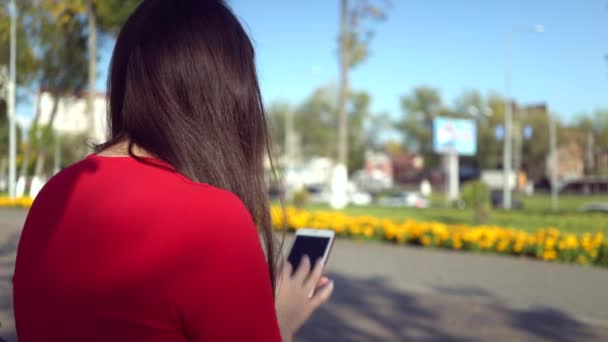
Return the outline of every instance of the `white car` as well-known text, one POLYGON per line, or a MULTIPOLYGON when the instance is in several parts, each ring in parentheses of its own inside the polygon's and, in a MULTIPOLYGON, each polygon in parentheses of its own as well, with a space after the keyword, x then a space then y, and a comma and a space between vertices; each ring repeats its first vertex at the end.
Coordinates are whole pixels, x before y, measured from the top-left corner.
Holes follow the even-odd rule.
POLYGON ((404 207, 427 208, 430 206, 430 201, 424 197, 420 194, 415 192, 400 192, 391 194, 386 197, 380 199, 379 202, 380 205, 394 207, 404 207))
POLYGON ((352 192, 350 196, 350 203, 356 206, 366 206, 371 204, 372 202, 372 197, 369 193, 363 192, 352 192))

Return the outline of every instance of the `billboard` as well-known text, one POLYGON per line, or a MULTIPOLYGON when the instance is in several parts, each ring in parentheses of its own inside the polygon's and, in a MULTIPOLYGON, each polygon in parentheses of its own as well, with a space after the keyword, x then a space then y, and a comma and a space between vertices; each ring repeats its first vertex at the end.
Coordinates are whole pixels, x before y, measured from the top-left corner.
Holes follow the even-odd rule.
POLYGON ((476 154, 477 146, 477 138, 476 125, 474 120, 453 118, 437 117, 433 123, 433 148, 436 153, 443 154, 449 154, 455 152, 459 155, 468 156, 472 156, 476 154))

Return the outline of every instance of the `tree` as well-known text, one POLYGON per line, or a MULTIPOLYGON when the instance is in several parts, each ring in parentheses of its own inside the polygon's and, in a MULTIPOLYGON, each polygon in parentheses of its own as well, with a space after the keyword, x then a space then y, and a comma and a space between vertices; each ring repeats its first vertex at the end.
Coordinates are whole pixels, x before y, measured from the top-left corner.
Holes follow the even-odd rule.
POLYGON ((584 146, 586 163, 585 168, 586 174, 594 174, 598 175, 608 173, 607 166, 600 163, 602 156, 608 155, 608 110, 596 110, 594 115, 584 114, 578 118, 572 127, 578 132, 577 141, 580 146, 584 146))
MULTIPOLYGON (((503 155, 504 138, 496 135, 497 129, 504 126, 504 118, 505 100, 499 94, 492 94, 485 100, 477 91, 467 91, 457 99, 455 105, 457 112, 477 112, 476 118, 478 135, 477 152, 475 159, 478 169, 502 169, 503 155), (491 115, 483 115, 484 112, 491 115)), ((514 124, 513 141, 522 141, 514 145, 514 155, 520 155, 521 169, 527 173, 529 179, 538 181, 545 176, 546 164, 546 158, 549 152, 549 139, 548 135, 549 117, 544 106, 524 108, 514 106, 513 115, 514 124), (533 134, 527 139, 523 137, 523 129, 527 126, 531 127, 533 134)))
POLYGON ((338 162, 343 165, 348 165, 348 142, 349 138, 348 129, 348 117, 347 104, 349 96, 349 74, 350 70, 364 61, 369 55, 369 46, 374 32, 368 28, 370 22, 375 22, 386 19, 386 11, 390 4, 388 0, 372 3, 372 1, 366 0, 362 0, 354 1, 353 7, 349 6, 348 0, 341 0, 340 5, 340 28, 339 49, 340 71, 340 82, 338 112, 338 162))
MULTIPOLYGON (((131 0, 127 1, 108 0, 104 1, 90 0, 48 0, 30 1, 26 0, 19 3, 23 8, 20 18, 25 23, 23 36, 28 36, 36 58, 36 77, 39 89, 49 90, 54 101, 50 122, 51 127, 57 113, 58 98, 65 95, 72 95, 83 90, 88 79, 89 92, 88 112, 92 113, 92 98, 95 94, 97 50, 97 30, 101 30, 104 37, 111 38, 140 1, 131 0)), ((48 145, 38 151, 36 174, 40 175, 45 169, 44 165, 48 152, 48 145)), ((27 144, 24 153, 24 165, 28 165, 30 150, 27 144)), ((36 130, 40 113, 36 112, 34 116, 33 130, 36 130)), ((22 177, 27 171, 27 167, 22 167, 22 177)))
MULTIPOLYGON (((299 137, 299 144, 302 155, 307 158, 315 156, 333 156, 337 153, 335 142, 336 121, 338 110, 336 106, 336 89, 330 86, 317 88, 303 103, 293 109, 289 104, 280 102, 274 103, 269 106, 269 113, 271 132, 274 147, 281 152, 285 153, 285 122, 287 115, 293 115, 294 127, 295 134, 299 137)), ((363 166, 364 160, 364 153, 369 141, 365 126, 370 116, 370 110, 371 96, 364 91, 351 93, 349 98, 353 105, 348 112, 348 120, 350 128, 349 133, 349 169, 353 171, 363 166)))
POLYGON ((367 122, 367 126, 366 131, 367 141, 366 143, 368 147, 378 149, 383 149, 385 146, 382 141, 383 135, 387 132, 391 131, 395 128, 393 120, 388 112, 382 112, 377 114, 372 114, 369 118, 367 122))
MULTIPOLYGON (((17 39, 17 68, 19 72, 17 74, 17 85, 23 87, 27 86, 35 79, 38 66, 38 60, 35 53, 35 47, 32 42, 28 28, 31 25, 29 21, 30 15, 35 8, 30 0, 21 0, 17 2, 17 10, 18 12, 16 33, 17 39)), ((9 63, 10 37, 9 33, 10 31, 9 3, 7 1, 0 5, 0 51, 4 51, 0 55, 0 69, 7 67, 9 63)), ((6 106, 1 106, 0 110, 4 111, 6 106)), ((0 82, 4 81, 0 76, 0 82)))
MULTIPOLYGON (((517 121, 521 122, 520 130, 527 126, 531 126, 533 133, 529 139, 523 141, 522 152, 522 165, 529 178, 535 181, 539 181, 546 176, 546 169, 547 157, 550 152, 549 137, 550 115, 556 116, 541 108, 527 110, 524 114, 519 110, 514 114, 517 121)), ((557 126, 557 132, 563 132, 561 125, 558 121, 557 126)), ((564 139, 559 139, 558 142, 564 142, 564 139)))
POLYGON ((286 153, 286 121, 287 117, 293 110, 288 102, 275 102, 270 105, 267 111, 269 120, 269 124, 273 155, 281 155, 286 153))
POLYGON ((88 29, 89 65, 88 69, 89 81, 89 91, 87 101, 87 110, 91 119, 91 128, 95 130, 93 117, 95 96, 96 90, 97 66, 98 51, 97 34, 98 28, 105 36, 114 37, 122 26, 128 17, 141 2, 143 0, 86 0, 86 10, 88 21, 88 29))
POLYGON ((491 115, 487 116, 482 116, 477 122, 477 127, 478 135, 477 146, 476 163, 479 169, 496 169, 501 168, 503 151, 503 140, 496 136, 497 128, 504 126, 504 102, 503 98, 497 95, 491 95, 486 102, 482 100, 479 104, 482 108, 487 107, 491 115))
MULTIPOLYGON (((16 66, 18 71, 17 76, 17 101, 20 101, 22 97, 19 91, 29 86, 36 77, 39 63, 28 31, 29 19, 28 19, 34 8, 33 4, 27 0, 17 1, 17 12, 18 12, 16 32, 17 40, 16 44, 17 46, 16 66)), ((6 173, 8 162, 8 136, 9 132, 6 102, 4 98, 4 94, 0 90, 0 176, 6 173)), ((10 20, 8 6, 8 2, 4 2, 0 7, 0 51, 4 51, 8 52, 10 49, 10 20)), ((4 89, 8 78, 9 53, 2 53, 0 56, 0 89, 4 89)))
POLYGON ((365 91, 351 93, 352 108, 348 115, 349 119, 349 127, 350 125, 348 144, 349 148, 347 169, 353 172, 363 168, 365 164, 365 152, 368 146, 368 137, 365 130, 365 124, 370 116, 370 110, 371 96, 365 91))
POLYGON ((438 90, 434 88, 426 86, 416 87, 409 95, 402 96, 401 101, 401 105, 404 115, 402 119, 396 123, 396 128, 403 134, 405 149, 410 151, 414 151, 422 155, 425 161, 425 170, 429 171, 438 164, 438 158, 433 151, 432 142, 433 119, 439 116, 447 116, 452 115, 450 111, 444 107, 438 90))
MULTIPOLYGON (((27 37, 25 46, 31 51, 30 56, 23 61, 32 67, 19 70, 22 75, 24 70, 30 70, 29 79, 31 84, 36 84, 38 89, 45 89, 51 92, 55 103, 51 116, 51 127, 57 111, 57 97, 63 94, 73 93, 83 88, 86 62, 86 37, 82 17, 60 2, 47 0, 33 1, 20 1, 19 22, 23 23, 22 28, 22 37, 27 37), (62 14, 58 18, 56 11, 62 14)), ((37 170, 38 175, 43 171, 48 145, 38 151, 37 170)), ((24 165, 29 165, 29 144, 25 146, 24 165)), ((38 123, 39 113, 35 113, 33 129, 36 130, 38 123)), ((22 168, 22 176, 26 175, 27 168, 22 168)))
POLYGON ((300 138, 300 143, 302 154, 307 157, 316 156, 326 156, 330 157, 336 155, 335 134, 337 109, 335 105, 336 93, 336 89, 331 87, 320 87, 315 90, 305 101, 296 108, 294 119, 294 126, 296 131, 300 138))
POLYGON ((42 0, 43 2, 59 22, 69 21, 72 14, 73 13, 79 16, 86 16, 86 31, 87 36, 88 60, 88 86, 89 90, 87 100, 87 112, 90 116, 90 129, 94 129, 93 111, 96 88, 98 48, 98 30, 102 33, 103 37, 110 38, 114 37, 124 22, 142 0, 42 0))

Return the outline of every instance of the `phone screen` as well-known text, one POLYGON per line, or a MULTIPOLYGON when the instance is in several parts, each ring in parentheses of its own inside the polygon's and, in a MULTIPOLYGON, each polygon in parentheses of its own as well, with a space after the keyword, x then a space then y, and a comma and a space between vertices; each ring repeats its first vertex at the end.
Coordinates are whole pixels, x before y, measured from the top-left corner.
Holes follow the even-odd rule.
POLYGON ((307 255, 313 266, 317 261, 317 260, 322 258, 330 242, 330 238, 326 237, 297 236, 288 257, 288 260, 292 266, 294 271, 298 268, 303 255, 307 255))

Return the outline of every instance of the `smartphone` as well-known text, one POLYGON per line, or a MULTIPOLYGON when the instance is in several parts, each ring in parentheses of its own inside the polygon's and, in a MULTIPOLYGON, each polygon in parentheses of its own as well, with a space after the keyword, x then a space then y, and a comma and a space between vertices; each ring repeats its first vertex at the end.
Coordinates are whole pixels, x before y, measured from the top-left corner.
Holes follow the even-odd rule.
POLYGON ((326 264, 333 245, 335 234, 333 230, 305 229, 300 229, 297 231, 287 260, 292 266, 294 273, 300 264, 302 258, 305 254, 311 262, 311 267, 314 267, 315 263, 319 260, 326 264))

